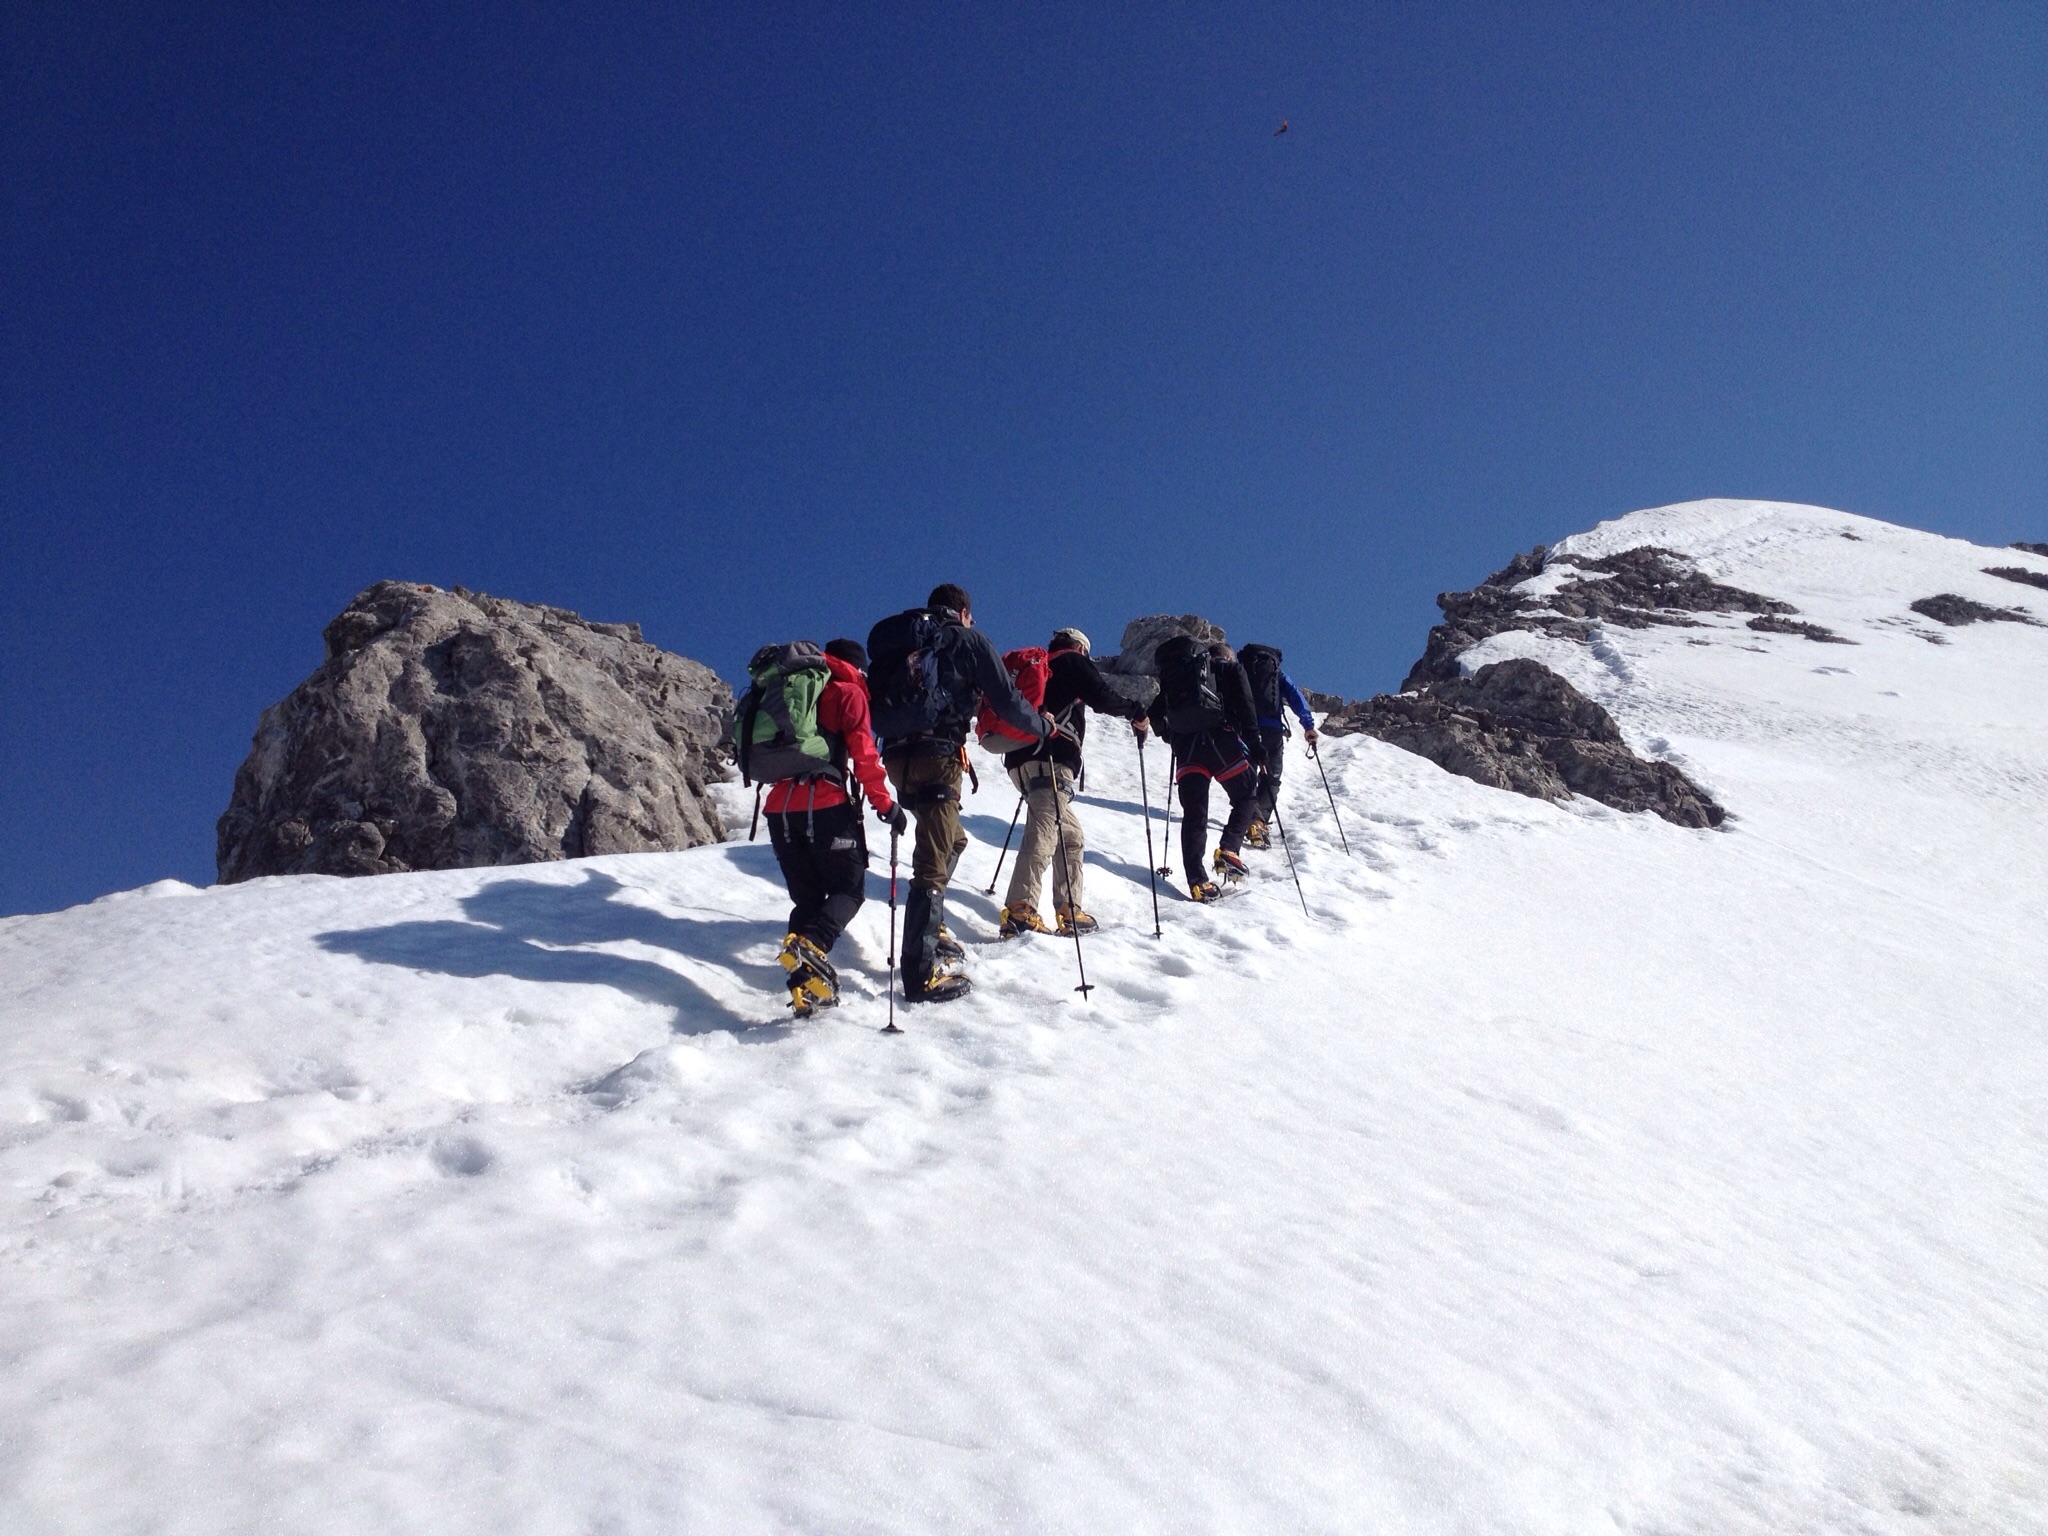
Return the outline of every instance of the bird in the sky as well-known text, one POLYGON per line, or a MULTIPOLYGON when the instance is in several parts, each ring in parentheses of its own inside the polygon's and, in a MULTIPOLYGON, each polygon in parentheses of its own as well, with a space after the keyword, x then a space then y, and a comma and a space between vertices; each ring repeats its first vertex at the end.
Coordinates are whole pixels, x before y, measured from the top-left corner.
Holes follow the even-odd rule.
POLYGON ((1289 120, 1284 118, 1281 124, 1275 131, 1273 136, 1279 136, 1286 133, 1289 128, 1289 120))

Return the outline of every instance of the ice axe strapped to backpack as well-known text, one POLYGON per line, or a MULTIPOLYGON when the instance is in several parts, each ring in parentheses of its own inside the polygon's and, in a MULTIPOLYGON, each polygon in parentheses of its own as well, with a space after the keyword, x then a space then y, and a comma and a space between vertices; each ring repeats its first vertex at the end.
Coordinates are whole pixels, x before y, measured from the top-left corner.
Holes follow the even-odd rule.
POLYGON ((819 725, 818 704, 832 676, 822 650, 810 641, 762 646, 747 666, 753 684, 738 703, 733 732, 735 755, 744 783, 771 783, 794 778, 828 778, 843 783, 843 745, 819 725))

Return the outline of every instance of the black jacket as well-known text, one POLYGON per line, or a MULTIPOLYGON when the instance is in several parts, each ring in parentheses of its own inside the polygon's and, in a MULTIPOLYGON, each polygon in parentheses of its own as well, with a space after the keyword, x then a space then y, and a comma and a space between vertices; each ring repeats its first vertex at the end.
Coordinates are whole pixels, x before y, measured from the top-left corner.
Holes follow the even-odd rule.
POLYGON ((1086 728, 1086 708, 1132 721, 1144 716, 1144 708, 1109 687, 1095 663, 1081 650, 1062 650, 1051 655, 1043 708, 1058 720, 1061 728, 1052 738, 1032 747, 1023 747, 1004 755, 1005 767, 1016 768, 1030 761, 1050 759, 1055 764, 1079 771, 1086 728))

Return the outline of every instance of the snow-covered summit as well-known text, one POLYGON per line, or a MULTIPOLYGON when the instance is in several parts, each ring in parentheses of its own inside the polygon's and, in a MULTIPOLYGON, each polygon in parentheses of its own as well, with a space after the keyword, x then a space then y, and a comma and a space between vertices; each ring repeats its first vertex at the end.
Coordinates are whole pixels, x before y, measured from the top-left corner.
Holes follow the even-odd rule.
POLYGON ((784 1021, 773 956, 785 903, 766 844, 362 880, 284 877, 198 892, 169 882, 58 914, 0 921, 0 1529, 39 1532, 1157 1530, 2038 1532, 2048 1528, 2048 1138, 2048 627, 1940 624, 1910 606, 1937 593, 2048 616, 2048 596, 1985 567, 2048 573, 2048 562, 1812 507, 1706 501, 1631 514, 1551 548, 1586 560, 1654 544, 1855 643, 1835 646, 1706 614, 1695 625, 1493 635, 1465 663, 1533 655, 1608 708, 1638 751, 1676 761, 1732 812, 1719 832, 1488 790, 1369 737, 1330 742, 1325 762, 1354 856, 1346 858, 1312 762, 1294 759, 1282 808, 1308 916, 1277 848, 1219 909, 1163 897, 1157 940, 1145 872, 1162 854, 1164 762, 1149 752, 1152 847, 1129 735, 1105 727, 1089 737, 1089 997, 1076 993, 1071 943, 995 942, 989 880, 1012 801, 985 789, 950 907, 979 989, 882 1037, 887 871, 840 949, 848 1002, 802 1027, 784 1021))

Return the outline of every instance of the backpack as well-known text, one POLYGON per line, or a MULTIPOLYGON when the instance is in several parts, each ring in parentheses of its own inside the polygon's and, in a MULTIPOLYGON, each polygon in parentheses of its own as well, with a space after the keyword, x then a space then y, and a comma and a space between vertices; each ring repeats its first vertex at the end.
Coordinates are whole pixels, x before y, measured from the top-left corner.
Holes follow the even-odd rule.
POLYGON ((1250 686, 1256 712, 1260 719, 1284 719, 1284 702, 1282 686, 1282 653, 1276 648, 1259 644, 1251 644, 1239 648, 1238 655, 1250 686))
POLYGON ((932 731, 949 717, 963 713, 951 659, 953 627, 926 609, 912 609, 879 621, 868 636, 871 726, 876 737, 891 741, 932 731))
MULTIPOLYGON (((1002 661, 1012 681, 1028 704, 1035 710, 1042 708, 1049 679, 1049 653, 1041 648, 1027 646, 1004 654, 1002 661)), ((979 709, 975 725, 978 740, 985 750, 1001 754, 1036 744, 1039 738, 1021 733, 998 717, 992 705, 984 700, 979 709)))
POLYGON ((763 646, 747 667, 753 683, 738 703, 733 732, 735 755, 744 783, 770 783, 801 777, 841 779, 842 744, 818 724, 818 704, 833 676, 822 652, 812 641, 763 646))
POLYGON ((1193 734, 1218 729, 1227 719, 1206 644, 1181 634, 1162 642, 1155 652, 1166 729, 1173 734, 1193 734))

